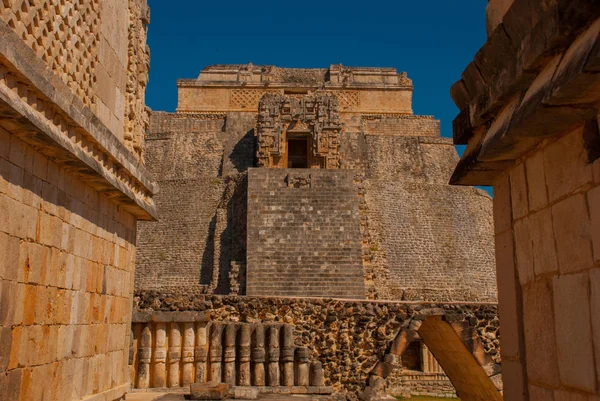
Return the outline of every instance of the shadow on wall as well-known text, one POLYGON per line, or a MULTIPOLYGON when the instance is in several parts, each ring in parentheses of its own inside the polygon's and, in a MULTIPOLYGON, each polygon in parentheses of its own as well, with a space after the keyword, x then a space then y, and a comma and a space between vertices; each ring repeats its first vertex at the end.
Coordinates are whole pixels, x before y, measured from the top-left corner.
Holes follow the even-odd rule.
POLYGON ((247 186, 247 173, 242 173, 222 179, 225 185, 222 198, 209 225, 206 241, 206 246, 203 254, 200 275, 200 284, 208 286, 207 291, 214 294, 225 295, 236 292, 241 295, 245 294, 246 230, 247 186), (232 278, 230 273, 232 262, 240 266, 239 271, 234 272, 232 278))
POLYGON ((241 139, 235 143, 228 157, 235 170, 239 173, 245 173, 249 167, 253 167, 255 163, 254 157, 255 155, 255 142, 254 129, 248 130, 241 139))

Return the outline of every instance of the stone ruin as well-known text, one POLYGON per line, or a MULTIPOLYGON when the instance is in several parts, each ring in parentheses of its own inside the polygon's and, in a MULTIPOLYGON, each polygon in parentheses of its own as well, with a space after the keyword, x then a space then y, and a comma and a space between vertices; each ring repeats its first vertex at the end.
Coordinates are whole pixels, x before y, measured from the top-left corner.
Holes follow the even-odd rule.
POLYGON ((190 383, 201 388, 211 381, 234 385, 231 396, 242 398, 254 393, 307 394, 326 398, 381 399, 395 386, 412 393, 457 393, 465 400, 498 400, 501 392, 490 197, 476 189, 450 187, 447 182, 458 159, 450 141, 439 136, 439 123, 431 118, 411 114, 412 81, 394 69, 333 66, 317 70, 248 65, 221 65, 206 67, 197 79, 180 81, 177 113, 148 112, 144 99, 150 62, 145 33, 151 15, 145 0, 25 0, 0 2, 0 396, 1 400, 54 400, 121 401, 129 391, 183 391, 190 383))
POLYGON ((500 378, 491 213, 491 198, 481 190, 451 187, 447 183, 458 157, 449 140, 439 136, 439 121, 411 113, 412 82, 394 69, 331 67, 327 69, 286 69, 248 64, 205 67, 198 79, 178 81, 179 101, 177 113, 153 112, 146 145, 146 162, 162 189, 155 197, 160 215, 157 223, 139 224, 138 238, 132 366, 135 388, 180 388, 194 382, 225 382, 236 388, 256 388, 259 393, 311 394, 335 393, 371 399, 384 397, 386 392, 443 395, 459 393, 467 400, 479 391, 490 400, 499 397, 500 378), (443 319, 439 330, 449 327, 468 345, 466 371, 439 363, 455 336, 448 332, 443 344, 427 343, 416 327, 437 317, 443 319), (279 341, 267 336, 265 360, 247 354, 248 334, 281 332, 279 341), (322 366, 323 382, 306 382, 305 369, 309 366, 322 366), (457 377, 477 371, 483 387, 457 377), (410 341, 398 347, 392 344, 410 329, 410 341), (419 310, 407 310, 399 301, 419 302, 419 310), (156 340, 153 350, 148 346, 150 336, 156 340), (454 305, 459 313, 445 306, 454 305))

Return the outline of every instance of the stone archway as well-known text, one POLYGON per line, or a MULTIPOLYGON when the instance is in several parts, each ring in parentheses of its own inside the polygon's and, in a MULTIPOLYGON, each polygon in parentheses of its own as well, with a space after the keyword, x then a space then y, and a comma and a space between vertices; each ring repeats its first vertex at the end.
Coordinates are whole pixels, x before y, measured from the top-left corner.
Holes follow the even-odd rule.
POLYGON ((400 359, 410 344, 420 338, 434 356, 454 386, 458 395, 462 401, 503 401, 502 395, 486 371, 450 323, 445 320, 443 315, 431 315, 427 316, 419 316, 414 318, 400 330, 384 357, 372 370, 369 377, 368 384, 360 398, 364 400, 380 399, 385 397, 383 382, 400 363, 400 359))

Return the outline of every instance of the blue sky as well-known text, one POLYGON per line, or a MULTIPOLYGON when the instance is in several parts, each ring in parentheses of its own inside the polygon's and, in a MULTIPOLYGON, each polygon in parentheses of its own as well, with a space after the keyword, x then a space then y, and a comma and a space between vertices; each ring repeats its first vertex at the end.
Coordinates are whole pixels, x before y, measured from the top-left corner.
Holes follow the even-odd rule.
POLYGON ((147 99, 148 105, 155 110, 175 111, 176 103, 176 79, 181 78, 195 78, 204 66, 212 64, 241 63, 267 64, 285 67, 327 67, 332 65, 395 67, 400 71, 406 71, 415 84, 414 107, 415 114, 434 115, 442 123, 442 135, 451 137, 452 121, 458 111, 449 97, 449 88, 456 81, 485 40, 485 0, 451 1, 447 0, 387 1, 257 1, 149 0, 151 11, 151 23, 149 27, 149 43, 151 51, 151 68, 147 99))

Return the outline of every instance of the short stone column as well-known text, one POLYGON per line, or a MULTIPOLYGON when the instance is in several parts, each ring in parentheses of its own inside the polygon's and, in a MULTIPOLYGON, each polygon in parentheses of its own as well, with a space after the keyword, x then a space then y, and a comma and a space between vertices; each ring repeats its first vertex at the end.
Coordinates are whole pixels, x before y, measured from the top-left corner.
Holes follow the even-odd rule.
POLYGON ((309 352, 308 348, 304 347, 300 347, 296 349, 297 372, 296 377, 296 384, 299 386, 309 386, 309 352))
POLYGON ((224 382, 232 386, 236 386, 236 345, 237 325, 234 323, 230 323, 226 325, 225 332, 225 336, 224 355, 223 359, 224 365, 224 382))
POLYGON ((274 387, 280 385, 280 375, 279 362, 280 358, 279 335, 280 327, 276 326, 269 327, 268 358, 268 368, 269 386, 274 387))
POLYGON ((140 341, 140 347, 138 353, 139 365, 138 363, 137 382, 137 386, 135 387, 142 389, 149 388, 150 384, 150 366, 152 354, 152 331, 150 325, 146 324, 142 329, 140 341))
POLYGON ((194 352, 195 356, 195 368, 196 372, 195 377, 195 383, 203 383, 207 381, 207 377, 206 366, 208 353, 207 328, 206 322, 199 322, 196 326, 195 337, 196 337, 195 341, 196 345, 194 352))
POLYGON ((175 387, 179 387, 180 383, 180 367, 182 347, 182 338, 180 328, 178 323, 174 322, 175 323, 170 323, 169 340, 168 363, 169 367, 168 372, 168 386, 172 388, 175 387))
POLYGON ((251 384, 250 364, 251 342, 252 327, 248 324, 242 324, 240 331, 239 355, 238 353, 239 363, 239 371, 238 382, 240 386, 250 386, 251 384))
POLYGON ((167 345, 166 324, 160 322, 156 324, 155 338, 156 337, 154 353, 153 352, 154 362, 153 366, 154 374, 153 387, 166 387, 167 379, 166 369, 167 351, 167 345))
POLYGON ((253 366, 253 379, 252 381, 254 386, 265 386, 265 367, 264 365, 266 361, 265 354, 265 337, 264 326, 261 324, 259 324, 254 327, 253 338, 252 358, 253 366))
POLYGON ((315 361, 313 361, 311 365, 310 378, 310 385, 313 386, 323 386, 324 384, 324 374, 321 362, 315 361))
POLYGON ((283 372, 283 386, 294 386, 294 356, 293 329, 291 325, 285 324, 282 329, 283 333, 283 347, 281 351, 281 357, 283 372))
POLYGON ((193 381, 194 365, 194 346, 195 340, 194 327, 194 323, 188 322, 183 324, 183 337, 182 360, 182 386, 188 387, 193 381))
POLYGON ((222 381, 222 337, 224 326, 219 323, 214 323, 211 328, 210 343, 209 353, 210 365, 210 381, 221 383, 222 381))

